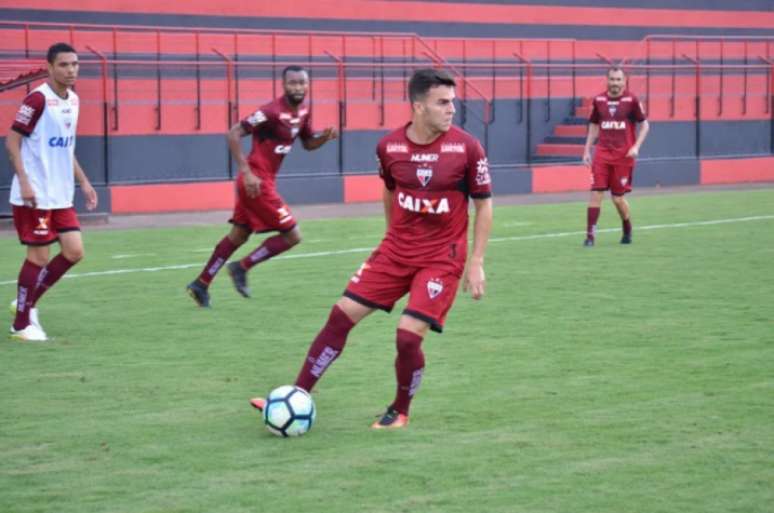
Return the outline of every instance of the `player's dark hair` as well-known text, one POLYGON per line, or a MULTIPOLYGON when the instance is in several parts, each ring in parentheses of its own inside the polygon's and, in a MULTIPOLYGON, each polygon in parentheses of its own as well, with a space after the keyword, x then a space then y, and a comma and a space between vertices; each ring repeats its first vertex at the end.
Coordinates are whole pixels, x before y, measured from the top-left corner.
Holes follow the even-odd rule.
POLYGON ((615 65, 612 66, 607 69, 607 76, 614 72, 620 72, 624 74, 624 76, 626 76, 626 72, 625 71, 622 67, 615 65))
POLYGON ((426 95, 431 88, 441 86, 446 86, 455 87, 456 83, 453 77, 446 71, 437 69, 428 68, 424 69, 416 69, 409 82, 409 98, 412 103, 418 100, 422 97, 426 95))
POLYGON ((286 77, 287 73, 292 72, 306 72, 306 69, 301 66, 297 65, 291 65, 286 67, 285 67, 282 72, 282 77, 283 83, 286 79, 286 77))
POLYGON ((70 45, 66 43, 57 43, 51 46, 50 46, 47 52, 47 60, 49 64, 53 64, 60 53, 77 53, 74 48, 70 45))

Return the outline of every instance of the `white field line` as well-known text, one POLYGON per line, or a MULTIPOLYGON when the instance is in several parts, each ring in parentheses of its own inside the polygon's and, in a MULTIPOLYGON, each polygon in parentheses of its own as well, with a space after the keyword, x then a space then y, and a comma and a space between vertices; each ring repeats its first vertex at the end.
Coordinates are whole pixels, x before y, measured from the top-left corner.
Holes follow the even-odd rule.
MULTIPOLYGON (((692 227, 770 220, 774 219, 774 215, 757 216, 665 224, 637 226, 636 231, 692 227)), ((171 270, 178 270, 202 267, 206 262, 198 262, 186 264, 139 268, 119 269, 82 273, 65 274, 64 278, 77 278, 147 272, 155 272, 171 270)), ((375 247, 355 248, 341 250, 290 254, 276 257, 272 260, 283 260, 332 256, 355 253, 367 253, 372 251, 375 247)), ((585 235, 585 231, 574 231, 570 232, 559 232, 520 236, 491 238, 490 242, 495 243, 499 242, 547 239, 585 235)), ((598 229, 598 233, 605 232, 616 232, 621 228, 598 229)), ((0 285, 11 285, 16 284, 16 280, 0 281, 0 285)))

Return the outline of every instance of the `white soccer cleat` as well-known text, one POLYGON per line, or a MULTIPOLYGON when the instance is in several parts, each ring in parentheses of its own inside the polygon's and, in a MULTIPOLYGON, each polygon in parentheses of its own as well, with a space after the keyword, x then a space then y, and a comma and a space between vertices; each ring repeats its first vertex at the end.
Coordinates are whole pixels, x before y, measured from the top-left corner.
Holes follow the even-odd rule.
MULTIPOLYGON (((30 311, 29 320, 30 318, 30 323, 38 328, 43 331, 41 323, 40 325, 38 307, 33 307, 30 311)), ((14 299, 10 305, 10 310, 13 315, 17 314, 16 313, 17 307, 17 299, 14 299)))
POLYGON ((43 330, 32 324, 18 331, 11 326, 10 331, 10 338, 27 342, 43 342, 48 340, 47 336, 43 330))

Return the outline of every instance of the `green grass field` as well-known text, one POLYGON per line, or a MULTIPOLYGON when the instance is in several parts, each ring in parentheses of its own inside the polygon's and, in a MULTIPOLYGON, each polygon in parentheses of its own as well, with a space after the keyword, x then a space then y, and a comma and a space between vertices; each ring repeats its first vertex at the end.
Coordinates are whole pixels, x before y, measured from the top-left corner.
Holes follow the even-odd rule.
MULTIPOLYGON (((247 399, 293 380, 308 346, 367 250, 299 258, 303 255, 374 247, 384 228, 380 218, 301 221, 306 241, 286 257, 258 266, 250 275, 255 297, 249 301, 237 296, 224 272, 212 286, 213 309, 198 310, 184 292, 227 227, 141 230, 86 230, 87 258, 40 302, 41 320, 54 343, 32 345, 0 340, 0 513, 180 513, 184 512, 447 513, 771 513, 774 504, 774 189, 632 197, 635 243, 629 247, 619 245, 618 221, 610 202, 604 204, 601 227, 597 248, 581 248, 583 228, 586 208, 581 203, 499 207, 487 257, 488 292, 481 303, 461 294, 442 335, 430 334, 424 344, 428 370, 413 407, 411 427, 402 432, 373 432, 367 427, 393 398, 394 314, 375 313, 352 332, 346 349, 315 390, 319 418, 312 432, 299 439, 280 440, 265 432, 247 399), (190 264, 190 268, 136 271, 190 264), (103 274, 120 268, 134 272, 103 274)), ((23 250, 8 231, 0 239, 0 296, 10 302, 23 250)))

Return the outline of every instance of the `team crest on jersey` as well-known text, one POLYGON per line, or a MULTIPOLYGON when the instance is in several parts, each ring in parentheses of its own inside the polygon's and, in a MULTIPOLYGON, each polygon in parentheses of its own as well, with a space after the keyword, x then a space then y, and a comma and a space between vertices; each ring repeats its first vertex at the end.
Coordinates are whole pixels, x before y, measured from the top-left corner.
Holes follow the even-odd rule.
POLYGON ((622 177, 620 180, 622 186, 626 186, 628 182, 628 178, 626 177, 622 177))
POLYGON ((611 117, 615 116, 615 115, 617 111, 618 102, 608 102, 608 110, 610 114, 611 117))
POLYGON ((416 171, 417 177, 422 186, 422 187, 426 187, 430 181, 433 175, 433 169, 429 167, 419 167, 416 171))
POLYGON ((442 280, 433 278, 427 282, 427 291, 430 299, 434 299, 440 295, 443 290, 443 285, 442 280))

